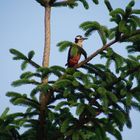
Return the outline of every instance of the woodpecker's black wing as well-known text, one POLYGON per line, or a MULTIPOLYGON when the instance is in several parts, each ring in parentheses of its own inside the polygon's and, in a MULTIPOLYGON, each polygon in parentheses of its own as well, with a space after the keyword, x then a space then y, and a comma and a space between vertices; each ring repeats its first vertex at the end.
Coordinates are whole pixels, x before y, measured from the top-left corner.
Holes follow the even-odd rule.
POLYGON ((67 63, 64 65, 67 66, 69 61, 69 60, 71 56, 71 52, 72 46, 70 46, 68 53, 67 59, 67 63))
POLYGON ((87 54, 85 50, 81 47, 78 47, 79 50, 81 54, 84 54, 82 55, 86 58, 85 59, 87 58, 87 54))

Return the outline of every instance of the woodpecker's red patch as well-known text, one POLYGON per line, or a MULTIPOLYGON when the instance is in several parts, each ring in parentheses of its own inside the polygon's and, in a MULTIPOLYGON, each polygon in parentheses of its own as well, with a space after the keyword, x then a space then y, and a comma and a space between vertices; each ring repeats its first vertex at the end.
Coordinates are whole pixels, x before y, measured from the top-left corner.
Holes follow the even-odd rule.
POLYGON ((71 57, 68 62, 68 67, 73 67, 78 64, 78 62, 80 59, 80 55, 76 55, 78 56, 71 57))

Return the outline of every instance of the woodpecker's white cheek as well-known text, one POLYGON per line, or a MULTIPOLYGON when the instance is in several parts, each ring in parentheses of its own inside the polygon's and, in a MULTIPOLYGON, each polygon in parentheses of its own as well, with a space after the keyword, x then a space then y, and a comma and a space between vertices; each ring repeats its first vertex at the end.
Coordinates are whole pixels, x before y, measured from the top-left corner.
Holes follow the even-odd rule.
POLYGON ((78 46, 82 47, 82 42, 79 41, 77 44, 78 46))

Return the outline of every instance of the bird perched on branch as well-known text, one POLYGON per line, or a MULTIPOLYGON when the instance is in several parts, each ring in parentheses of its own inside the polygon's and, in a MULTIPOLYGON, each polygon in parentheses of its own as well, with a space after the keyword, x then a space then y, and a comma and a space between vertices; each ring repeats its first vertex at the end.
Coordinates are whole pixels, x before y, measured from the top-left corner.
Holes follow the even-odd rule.
POLYGON ((81 35, 77 35, 75 38, 75 42, 70 48, 68 52, 68 56, 66 65, 69 67, 73 67, 78 64, 78 63, 80 59, 82 53, 85 58, 86 59, 87 58, 87 54, 83 48, 82 49, 83 45, 83 41, 87 39, 87 38, 82 37, 81 35))

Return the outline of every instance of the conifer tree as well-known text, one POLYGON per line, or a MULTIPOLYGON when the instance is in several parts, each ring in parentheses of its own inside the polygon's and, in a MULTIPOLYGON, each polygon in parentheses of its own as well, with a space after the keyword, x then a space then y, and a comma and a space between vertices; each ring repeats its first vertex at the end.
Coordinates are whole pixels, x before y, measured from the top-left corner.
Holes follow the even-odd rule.
MULTIPOLYGON (((109 12, 110 17, 110 21, 115 23, 114 28, 109 28, 96 21, 86 21, 79 26, 85 32, 85 36, 91 36, 94 31, 98 32, 103 45, 100 49, 90 55, 73 68, 64 68, 60 66, 49 66, 50 46, 50 27, 51 7, 57 7, 66 6, 74 9, 81 2, 86 10, 89 8, 88 0, 65 0, 61 1, 57 0, 35 0, 45 8, 45 33, 44 52, 42 66, 33 61, 33 59, 35 52, 31 51, 26 55, 19 51, 11 48, 10 51, 13 55, 13 59, 22 61, 21 67, 22 71, 26 69, 27 64, 31 65, 35 68, 35 72, 29 71, 23 72, 18 80, 14 81, 11 85, 16 86, 21 86, 27 84, 31 84, 35 87, 32 89, 30 94, 24 93, 24 94, 16 92, 8 92, 6 96, 10 97, 10 102, 15 105, 21 105, 26 107, 26 112, 24 113, 19 112, 11 114, 8 114, 8 107, 3 113, 0 118, 0 131, 0 137, 4 140, 28 140, 32 139, 41 140, 100 140, 109 140, 108 132, 118 140, 122 140, 121 132, 125 124, 128 128, 132 127, 130 115, 131 108, 134 108, 140 111, 140 54, 139 56, 140 48, 140 17, 139 19, 140 9, 134 9, 135 1, 132 0, 127 4, 125 9, 118 8, 114 10, 109 0, 104 0, 104 4, 109 12), (130 55, 126 58, 114 51, 112 46, 117 42, 122 43, 127 41, 130 45, 126 47, 130 55), (92 64, 90 60, 98 55, 107 61, 105 64, 92 64), (23 134, 19 133, 18 129, 22 127, 28 128, 23 134), (49 80, 50 75, 55 75, 55 80, 49 80), (115 70, 110 69, 113 63, 115 66, 115 70), (75 113, 71 113, 73 108, 75 113), (134 79, 136 82, 134 85, 134 79), (38 95, 41 97, 38 99, 38 95)), ((69 46, 74 45, 71 41, 62 41, 57 44, 60 51, 65 51, 69 46)), ((100 4, 98 0, 92 0, 94 4, 100 4)))

